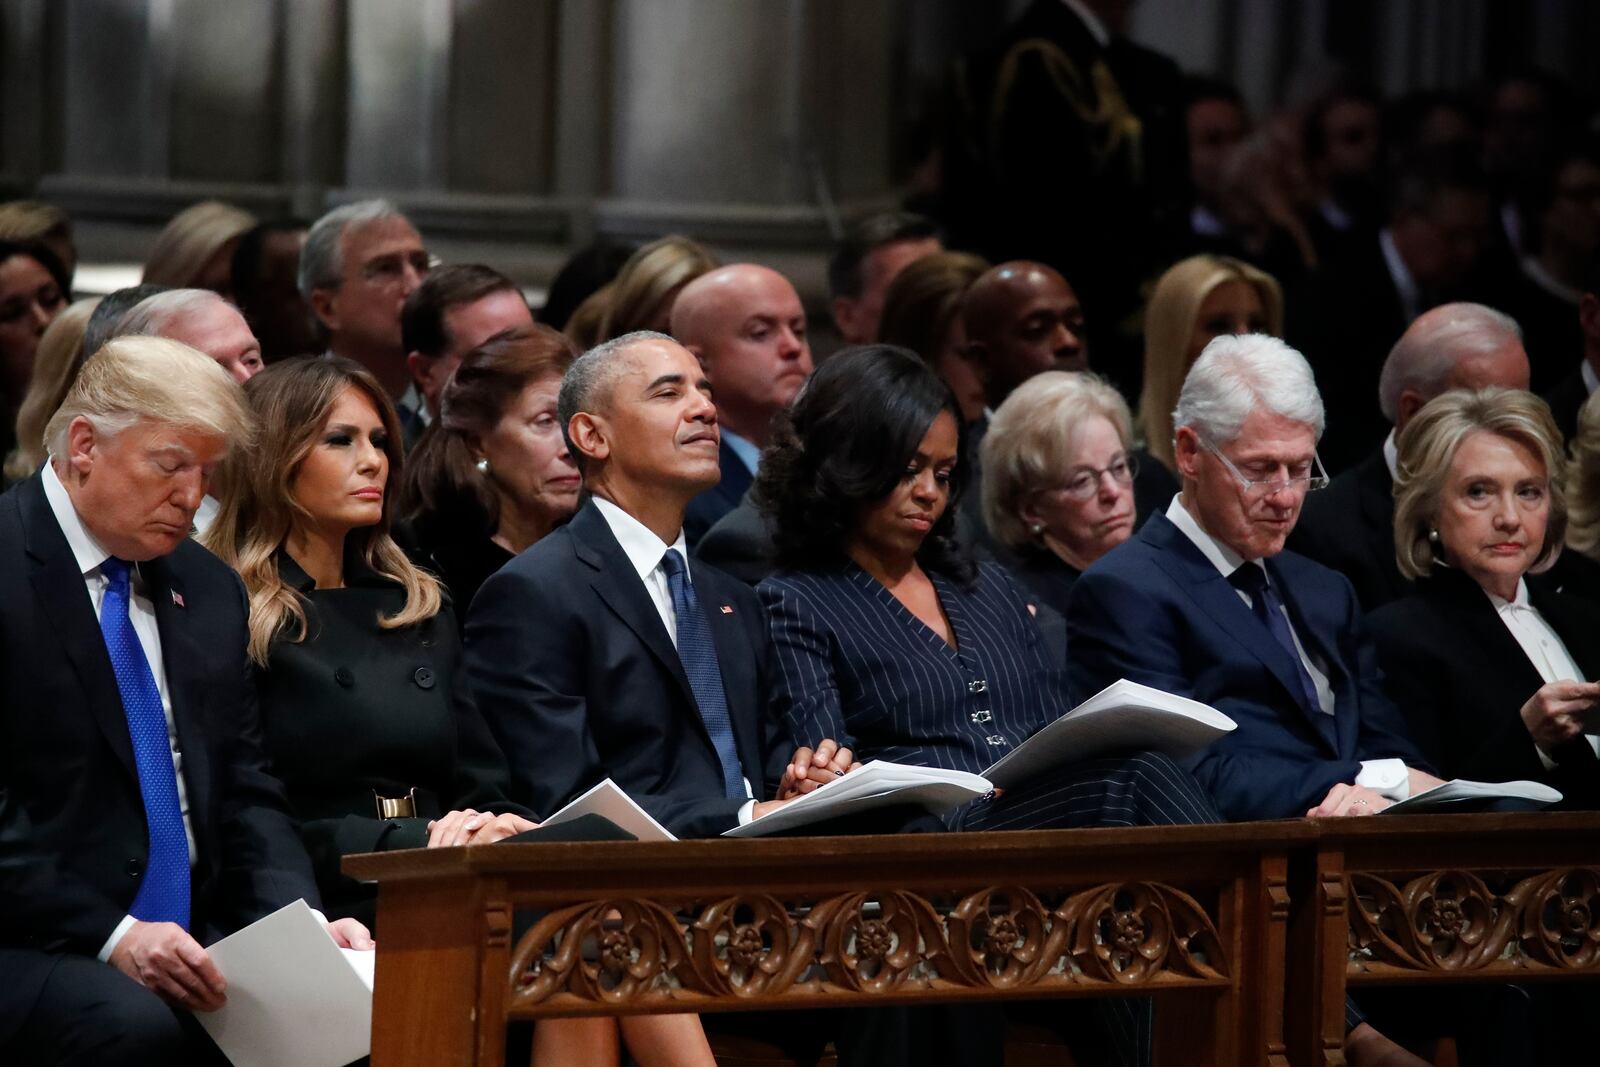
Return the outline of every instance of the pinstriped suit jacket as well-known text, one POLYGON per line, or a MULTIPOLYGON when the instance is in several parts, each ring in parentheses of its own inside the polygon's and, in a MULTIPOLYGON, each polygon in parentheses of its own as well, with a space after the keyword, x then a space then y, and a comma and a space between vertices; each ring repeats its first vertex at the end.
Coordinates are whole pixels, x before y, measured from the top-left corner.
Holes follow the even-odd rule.
POLYGON ((829 736, 852 748, 858 757, 979 772, 1068 708, 1061 678, 1054 669, 1021 592, 999 564, 983 563, 975 586, 967 591, 940 575, 932 577, 958 644, 954 649, 908 611, 883 585, 852 563, 827 573, 782 571, 757 587, 769 614, 774 660, 775 698, 799 744, 811 746, 829 736))

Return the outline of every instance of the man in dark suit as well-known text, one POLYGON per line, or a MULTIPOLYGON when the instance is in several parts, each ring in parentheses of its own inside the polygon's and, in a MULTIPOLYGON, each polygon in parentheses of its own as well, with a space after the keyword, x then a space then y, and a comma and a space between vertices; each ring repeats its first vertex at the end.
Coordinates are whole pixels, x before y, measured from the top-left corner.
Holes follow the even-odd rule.
MULTIPOLYGON (((1209 344, 1186 378, 1176 412, 1175 454, 1183 491, 1129 540, 1089 567, 1076 583, 1068 606, 1069 685, 1077 701, 1122 677, 1209 704, 1234 719, 1237 728, 1195 758, 1190 767, 1226 817, 1235 820, 1372 814, 1417 791, 1439 784, 1402 732, 1400 716, 1381 691, 1371 642, 1349 582, 1322 566, 1282 549, 1310 484, 1321 475, 1314 453, 1324 416, 1310 368, 1299 354, 1272 337, 1221 336, 1209 344)), ((1351 1010, 1346 1051, 1352 1063, 1419 1062, 1402 1052, 1351 1010)))
POLYGON ((753 480, 760 454, 769 439, 773 417, 786 407, 810 375, 812 367, 805 311, 793 286, 781 273, 754 264, 734 264, 701 276, 685 286, 672 305, 671 334, 700 361, 715 387, 717 418, 721 435, 719 451, 720 480, 690 502, 685 518, 685 534, 691 548, 718 519, 736 508, 753 480))
POLYGON ((1590 266, 1588 277, 1579 300, 1576 317, 1583 342, 1582 359, 1561 382, 1545 395, 1557 423, 1568 442, 1576 435, 1579 414, 1586 401, 1600 385, 1600 256, 1596 256, 1590 266))
POLYGON ((1388 429, 1370 389, 1391 344, 1423 311, 1460 296, 1478 266, 1489 229, 1489 198, 1480 176, 1470 163, 1451 154, 1409 162, 1395 179, 1387 225, 1369 240, 1354 243, 1319 267, 1300 293, 1290 293, 1289 305, 1298 309, 1290 321, 1289 340, 1302 349, 1316 372, 1328 415, 1328 433, 1319 447, 1328 469, 1337 474, 1356 463, 1388 429))
POLYGON ((1336 476, 1326 490, 1308 495, 1287 547, 1343 574, 1352 583, 1362 610, 1369 612, 1405 594, 1411 585, 1400 574, 1395 558, 1393 485, 1396 469, 1398 436, 1416 413, 1431 399, 1452 389, 1529 388, 1529 364, 1517 323, 1499 312, 1480 304, 1452 303, 1425 312, 1408 328, 1389 353, 1380 375, 1378 393, 1381 412, 1394 425, 1381 445, 1353 467, 1336 476))
MULTIPOLYGON (((111 341, 87 366, 46 430, 51 463, 0 499, 0 669, 9 693, 0 715, 0 1024, 0 1059, 16 1063, 105 1065, 210 1062, 221 1059, 188 1014, 222 1005, 226 986, 201 945, 298 899, 320 904, 308 859, 260 748, 260 726, 246 657, 247 603, 239 577, 187 538, 211 467, 251 423, 236 386, 216 363, 185 345, 152 337, 111 341)), ((371 944, 359 923, 345 919, 329 927, 341 943, 371 944)))
POLYGON ((714 836, 772 806, 793 750, 767 702, 768 636, 760 603, 746 586, 705 565, 687 566, 684 509, 719 478, 719 424, 706 376, 691 353, 661 334, 632 334, 594 349, 575 364, 562 385, 560 416, 591 496, 571 521, 510 562, 479 589, 466 625, 458 694, 479 707, 505 751, 513 773, 513 798, 546 815, 608 776, 668 828, 680 836, 714 836))

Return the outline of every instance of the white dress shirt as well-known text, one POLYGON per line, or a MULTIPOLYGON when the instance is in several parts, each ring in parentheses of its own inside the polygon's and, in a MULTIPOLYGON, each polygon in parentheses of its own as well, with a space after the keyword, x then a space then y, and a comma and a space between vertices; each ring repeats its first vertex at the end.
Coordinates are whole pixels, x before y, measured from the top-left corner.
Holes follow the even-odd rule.
POLYGON ((1591 395, 1600 387, 1600 375, 1586 358, 1580 367, 1581 378, 1585 386, 1586 394, 1591 395))
MULTIPOLYGON (((1247 562, 1265 567, 1260 560, 1247 561, 1229 546, 1215 538, 1202 528, 1185 506, 1180 493, 1174 497, 1166 512, 1167 518, 1190 539, 1225 578, 1247 562)), ((1393 800, 1404 800, 1410 795, 1409 774, 1402 759, 1395 758, 1365 760, 1354 784, 1369 788, 1393 800)), ((1322 657, 1308 652, 1286 611, 1285 617, 1297 654, 1313 683, 1320 712, 1333 716, 1335 704, 1326 664, 1322 657)), ((1247 607, 1253 607, 1250 596, 1237 588, 1236 593, 1247 607)))
MULTIPOLYGON (((667 573, 661 564, 668 549, 675 549, 684 560, 686 578, 692 582, 686 539, 681 528, 675 542, 669 546, 644 524, 611 501, 595 495, 593 501, 636 571, 659 614, 673 645, 677 647, 677 623, 667 573)), ((755 799, 750 799, 739 810, 739 823, 743 825, 751 820, 755 799)), ((747 776, 743 781, 747 798, 755 796, 747 776)))
MULTIPOLYGON (((1514 600, 1509 601, 1485 589, 1499 617, 1537 670, 1545 684, 1562 681, 1588 682, 1559 637, 1529 600, 1525 581, 1519 580, 1514 600)), ((1535 747, 1546 770, 1556 767, 1556 763, 1543 749, 1535 747)), ((1586 734, 1585 739, 1600 757, 1600 737, 1586 734)))
POLYGON ((1420 288, 1400 255, 1394 242, 1391 230, 1385 226, 1379 233, 1380 248, 1389 274, 1397 292, 1407 324, 1415 320, 1422 312, 1420 288))
MULTIPOLYGON (((139 568, 136 564, 132 569, 129 610, 130 620, 155 680, 162 704, 175 773, 178 799, 186 835, 190 864, 194 864, 197 853, 183 770, 183 759, 176 731, 155 610, 139 568)), ((47 462, 42 469, 42 484, 47 500, 79 567, 97 620, 100 616, 108 580, 100 571, 101 564, 112 555, 102 548, 82 522, 65 487, 51 463, 47 462)), ((136 919, 126 915, 100 949, 99 959, 106 960, 136 919)))

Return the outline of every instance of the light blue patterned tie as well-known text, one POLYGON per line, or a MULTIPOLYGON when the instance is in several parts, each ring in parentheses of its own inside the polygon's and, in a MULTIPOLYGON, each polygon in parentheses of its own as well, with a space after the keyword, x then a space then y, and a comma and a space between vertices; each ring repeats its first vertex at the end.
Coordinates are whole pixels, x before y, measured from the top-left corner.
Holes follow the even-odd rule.
POLYGON ((726 798, 746 799, 746 792, 716 652, 709 626, 687 575, 685 562, 676 549, 668 548, 660 564, 666 572, 676 617, 677 649, 701 716, 721 765, 726 798))
POLYGON ((148 856, 143 878, 128 914, 144 922, 174 922, 187 929, 190 917, 190 874, 187 839, 178 796, 176 776, 165 714, 156 681, 130 619, 130 576, 127 562, 111 556, 99 568, 108 581, 103 600, 100 621, 127 719, 148 827, 148 856))

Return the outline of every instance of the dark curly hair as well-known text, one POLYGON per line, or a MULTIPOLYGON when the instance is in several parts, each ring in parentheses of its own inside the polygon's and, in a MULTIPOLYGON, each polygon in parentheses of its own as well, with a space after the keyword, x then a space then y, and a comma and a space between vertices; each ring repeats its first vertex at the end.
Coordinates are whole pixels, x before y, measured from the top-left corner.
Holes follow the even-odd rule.
MULTIPOLYGON (((911 350, 882 344, 846 348, 822 363, 788 412, 776 419, 774 439, 762 459, 753 497, 773 526, 778 566, 806 570, 832 569, 843 565, 847 545, 865 513, 884 499, 904 477, 907 466, 937 415, 947 411, 961 426, 958 403, 938 375, 911 350)), ((946 509, 923 541, 916 558, 923 567, 968 586, 976 576, 976 566, 953 537, 957 509, 967 478, 966 442, 962 436, 946 509)))

